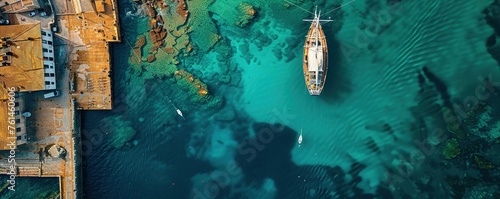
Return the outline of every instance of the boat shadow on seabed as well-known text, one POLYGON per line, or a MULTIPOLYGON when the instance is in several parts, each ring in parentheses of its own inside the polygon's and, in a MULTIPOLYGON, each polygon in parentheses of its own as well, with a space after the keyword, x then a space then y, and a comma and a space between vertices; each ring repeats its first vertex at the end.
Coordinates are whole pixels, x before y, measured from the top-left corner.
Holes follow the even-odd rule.
POLYGON ((341 44, 334 36, 331 29, 327 26, 325 29, 325 34, 327 38, 327 42, 329 50, 328 71, 328 77, 326 80, 323 93, 320 97, 324 100, 329 104, 334 104, 343 102, 352 91, 351 82, 349 78, 350 73, 348 69, 349 65, 348 58, 343 51, 341 44))

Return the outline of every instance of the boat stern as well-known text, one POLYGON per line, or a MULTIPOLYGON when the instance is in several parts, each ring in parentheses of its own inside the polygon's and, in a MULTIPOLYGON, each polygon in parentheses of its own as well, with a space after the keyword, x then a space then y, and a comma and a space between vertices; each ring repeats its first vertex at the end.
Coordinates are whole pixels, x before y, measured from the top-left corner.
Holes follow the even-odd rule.
POLYGON ((317 90, 307 89, 309 90, 309 94, 312 96, 319 96, 321 94, 322 90, 317 90))

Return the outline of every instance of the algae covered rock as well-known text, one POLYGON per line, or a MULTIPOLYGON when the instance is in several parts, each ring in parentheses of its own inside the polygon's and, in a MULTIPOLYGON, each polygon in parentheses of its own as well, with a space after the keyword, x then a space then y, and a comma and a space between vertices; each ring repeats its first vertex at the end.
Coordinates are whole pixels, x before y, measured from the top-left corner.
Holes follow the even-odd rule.
POLYGON ((479 168, 482 169, 493 169, 494 167, 493 163, 484 159, 485 158, 477 155, 474 155, 474 161, 479 168))
POLYGON ((233 72, 231 75, 231 82, 229 82, 233 85, 238 86, 242 78, 242 76, 241 72, 237 71, 238 72, 233 72))
POLYGON ((131 122, 129 121, 123 120, 122 116, 110 116, 112 117, 103 118, 105 119, 101 120, 101 125, 106 133, 109 137, 111 142, 111 146, 116 147, 114 148, 120 149, 135 136, 136 132, 136 130, 131 126, 131 122))
POLYGON ((478 124, 478 120, 475 118, 469 117, 467 118, 466 118, 462 121, 465 123, 469 125, 474 125, 478 124))
POLYGON ((246 2, 241 2, 238 8, 241 13, 240 17, 239 15, 239 19, 236 23, 236 25, 240 27, 244 27, 250 23, 252 19, 256 16, 257 12, 255 8, 253 6, 246 2))
POLYGON ((209 95, 208 86, 199 79, 194 77, 194 75, 184 70, 179 70, 174 73, 174 75, 176 81, 176 85, 183 90, 187 92, 192 106, 196 106, 202 109, 214 109, 221 107, 222 103, 222 98, 216 97, 209 95))
POLYGON ((225 84, 230 83, 231 79, 231 76, 229 75, 221 75, 218 80, 221 82, 225 83, 227 83, 225 84))
POLYGON ((454 158, 461 153, 460 146, 458 140, 454 138, 450 138, 445 144, 443 149, 442 154, 446 159, 452 159, 454 158))
POLYGON ((465 139, 466 136, 464 131, 461 127, 454 111, 448 108, 443 108, 443 117, 447 125, 448 125, 447 130, 451 133, 456 137, 460 139, 465 139))
POLYGON ((221 108, 223 104, 223 98, 219 96, 209 96, 205 98, 204 103, 200 108, 200 109, 205 110, 216 110, 221 108))
POLYGON ((213 20, 211 16, 208 8, 215 0, 208 0, 206 1, 188 1, 187 4, 190 15, 188 21, 190 28, 189 35, 192 39, 192 40, 199 48, 203 52, 208 52, 221 38, 218 31, 217 27, 213 20))

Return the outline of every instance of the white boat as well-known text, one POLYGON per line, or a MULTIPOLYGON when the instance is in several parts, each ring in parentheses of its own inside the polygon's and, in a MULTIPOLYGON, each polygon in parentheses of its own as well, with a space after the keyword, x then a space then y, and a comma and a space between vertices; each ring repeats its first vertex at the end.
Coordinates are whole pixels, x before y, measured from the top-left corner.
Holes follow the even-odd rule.
POLYGON ((164 95, 164 96, 172 106, 175 110, 176 109, 177 114, 185 120, 185 117, 184 119, 183 114, 181 110, 175 106, 168 96, 164 95))
POLYGON ((302 138, 303 140, 302 135, 302 130, 301 128, 301 132, 298 139, 299 148, 301 144, 302 142, 302 138))
POLYGON ((186 119, 182 116, 184 115, 182 113, 181 110, 176 108, 177 114, 180 116, 184 119, 186 119))

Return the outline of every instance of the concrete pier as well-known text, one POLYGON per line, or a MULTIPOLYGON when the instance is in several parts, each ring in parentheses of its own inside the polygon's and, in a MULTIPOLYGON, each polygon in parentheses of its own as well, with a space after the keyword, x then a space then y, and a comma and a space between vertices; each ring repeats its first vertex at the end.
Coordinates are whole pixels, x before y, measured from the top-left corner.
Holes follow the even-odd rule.
POLYGON ((40 23, 41 28, 54 30, 54 47, 57 88, 61 95, 47 99, 43 97, 48 91, 40 91, 25 93, 24 97, 25 105, 23 112, 30 112, 31 116, 26 119, 27 143, 18 146, 15 150, 15 163, 9 162, 9 150, 0 150, 0 174, 8 175, 14 169, 16 177, 54 177, 59 179, 60 197, 64 199, 83 198, 82 158, 80 116, 80 110, 108 110, 112 109, 111 88, 111 67, 110 42, 120 42, 118 11, 116 0, 83 0, 61 1, 49 0, 48 4, 54 13, 48 16, 28 16, 28 13, 15 13, 8 16, 12 24, 27 24, 40 23))

